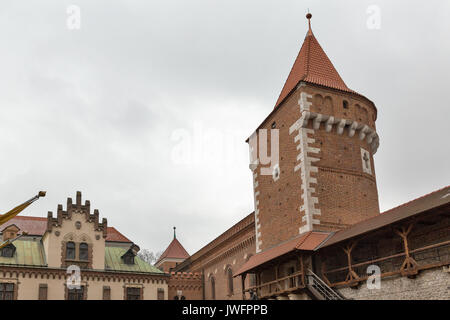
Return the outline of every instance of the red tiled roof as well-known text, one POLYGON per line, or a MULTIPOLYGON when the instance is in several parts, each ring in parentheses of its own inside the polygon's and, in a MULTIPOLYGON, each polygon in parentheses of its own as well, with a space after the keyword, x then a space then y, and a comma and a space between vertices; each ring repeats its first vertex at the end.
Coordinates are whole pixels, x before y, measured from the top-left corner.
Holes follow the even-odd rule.
POLYGON ((263 264, 272 260, 295 250, 300 250, 311 251, 318 247, 323 241, 327 239, 330 233, 324 232, 316 232, 310 231, 278 245, 276 246, 261 252, 253 256, 236 272, 234 276, 237 276, 241 274, 249 271, 263 264))
POLYGON ((158 260, 156 264, 158 263, 165 258, 188 259, 190 256, 188 253, 177 239, 178 238, 174 238, 167 248, 163 253, 158 260))
POLYGON ((116 229, 113 227, 108 227, 107 230, 107 234, 106 241, 115 242, 132 242, 122 234, 116 229))
MULTIPOLYGON (((47 218, 43 217, 23 216, 16 216, 3 225, 5 227, 14 223, 21 231, 25 231, 30 235, 36 235, 41 236, 45 233, 47 225, 47 218)), ((113 227, 108 227, 106 241, 117 242, 132 242, 113 227)))
POLYGON ((336 89, 343 91, 355 93, 354 91, 348 88, 338 73, 318 42, 311 30, 309 30, 306 36, 302 46, 287 79, 276 103, 275 108, 279 106, 298 84, 301 81, 307 82, 336 89))

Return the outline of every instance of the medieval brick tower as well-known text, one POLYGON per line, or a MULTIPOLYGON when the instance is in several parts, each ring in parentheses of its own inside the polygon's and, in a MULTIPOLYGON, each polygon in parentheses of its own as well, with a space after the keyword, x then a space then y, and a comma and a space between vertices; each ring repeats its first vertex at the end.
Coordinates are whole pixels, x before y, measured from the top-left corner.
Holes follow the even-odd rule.
POLYGON ((379 208, 373 156, 378 148, 379 140, 375 125, 377 110, 373 102, 347 87, 314 36, 310 23, 311 15, 307 14, 309 29, 302 46, 273 110, 249 139, 250 151, 250 167, 253 173, 255 206, 256 248, 257 252, 273 246, 300 234, 311 231, 333 231, 341 229, 360 221, 379 214, 379 208))

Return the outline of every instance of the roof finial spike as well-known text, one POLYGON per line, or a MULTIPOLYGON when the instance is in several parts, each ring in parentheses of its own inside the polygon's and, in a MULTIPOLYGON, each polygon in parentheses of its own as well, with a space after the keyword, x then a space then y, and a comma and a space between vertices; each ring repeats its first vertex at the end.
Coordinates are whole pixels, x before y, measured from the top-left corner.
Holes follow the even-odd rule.
POLYGON ((309 8, 308 10, 308 14, 307 12, 306 17, 308 20, 308 25, 309 31, 308 29, 308 34, 312 34, 311 25, 311 21, 312 15, 309 11, 309 8))
POLYGON ((176 239, 176 227, 175 226, 173 227, 174 233, 174 239, 176 239))

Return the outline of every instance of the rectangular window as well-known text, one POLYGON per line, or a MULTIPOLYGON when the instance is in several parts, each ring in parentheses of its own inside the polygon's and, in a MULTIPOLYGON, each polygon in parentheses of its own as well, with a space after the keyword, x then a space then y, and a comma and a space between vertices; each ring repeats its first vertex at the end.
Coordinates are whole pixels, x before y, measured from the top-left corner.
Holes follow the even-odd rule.
POLYGON ((103 289, 103 300, 111 300, 111 290, 109 286, 104 286, 103 289))
POLYGON ((0 283, 0 300, 13 300, 14 298, 14 284, 12 283, 0 283))
POLYGON ((126 290, 126 300, 141 300, 141 288, 131 287, 127 287, 126 290))
POLYGON ((74 260, 75 258, 75 243, 73 242, 67 242, 66 245, 66 259, 69 260, 74 260))
POLYGON ((84 300, 84 290, 85 290, 84 286, 80 286, 80 288, 79 289, 73 288, 75 289, 68 289, 68 300, 84 300))
POLYGON ((164 300, 164 289, 162 288, 158 288, 157 291, 157 300, 164 300))
POLYGON ((88 248, 88 244, 84 243, 81 243, 79 246, 79 259, 81 260, 85 260, 85 261, 89 260, 88 248))
POLYGON ((47 284, 40 284, 39 287, 39 300, 47 300, 47 294, 48 288, 47 284))

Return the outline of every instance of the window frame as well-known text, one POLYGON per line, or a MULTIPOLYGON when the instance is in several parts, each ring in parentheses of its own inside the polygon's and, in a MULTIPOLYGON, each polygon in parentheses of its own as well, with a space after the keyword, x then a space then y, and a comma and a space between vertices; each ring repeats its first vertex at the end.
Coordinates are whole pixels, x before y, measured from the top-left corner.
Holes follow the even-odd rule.
POLYGON ((3 282, 1 283, 0 284, 0 301, 9 300, 15 300, 15 293, 16 285, 15 283, 7 282, 3 282), (8 290, 9 285, 10 286, 12 287, 12 290, 8 290), (6 298, 7 294, 11 297, 10 298, 6 298))
POLYGON ((216 300, 216 295, 215 280, 214 276, 210 276, 210 282, 211 294, 211 298, 212 300, 216 300))
POLYGON ((1 257, 10 258, 14 257, 15 251, 16 249, 14 245, 10 243, 11 244, 9 244, 1 249, 0 250, 0 255, 1 257), (5 254, 8 253, 10 254, 5 254))
POLYGON ((48 300, 48 285, 46 284, 39 284, 38 299, 39 300, 48 300))
POLYGON ((111 300, 111 290, 110 286, 103 286, 103 292, 102 299, 105 300, 111 300))
POLYGON ((163 288, 158 288, 157 291, 157 300, 165 300, 165 293, 163 288))
POLYGON ((81 284, 80 289, 75 288, 71 289, 67 288, 67 299, 65 300, 85 300, 86 294, 86 288, 83 284, 82 286, 81 284), (71 299, 71 295, 74 295, 75 294, 77 299, 71 299), (81 297, 80 295, 81 293, 81 297))
POLYGON ((125 288, 126 296, 126 300, 142 300, 142 294, 143 296, 142 289, 143 288, 137 287, 132 287, 130 286, 125 288), (130 297, 133 297, 133 299, 130 299, 130 297), (130 291, 135 291, 131 293, 130 292, 130 291))
POLYGON ((65 245, 66 248, 65 257, 66 260, 75 260, 76 258, 76 247, 75 242, 71 241, 67 241, 65 245), (69 252, 72 252, 73 250, 73 258, 71 255, 69 258, 69 252), (74 247, 69 248, 69 245, 74 247))
POLYGON ((122 258, 124 263, 125 264, 130 265, 134 265, 135 263, 135 256, 131 254, 125 254, 125 256, 124 254, 122 258))
POLYGON ((79 245, 79 251, 78 256, 79 254, 79 260, 82 261, 89 261, 89 247, 88 243, 82 242, 79 245), (83 252, 83 257, 82 255, 83 252))
POLYGON ((233 272, 231 266, 228 266, 226 269, 227 286, 228 292, 228 296, 232 296, 234 293, 234 287, 233 276, 233 272))

